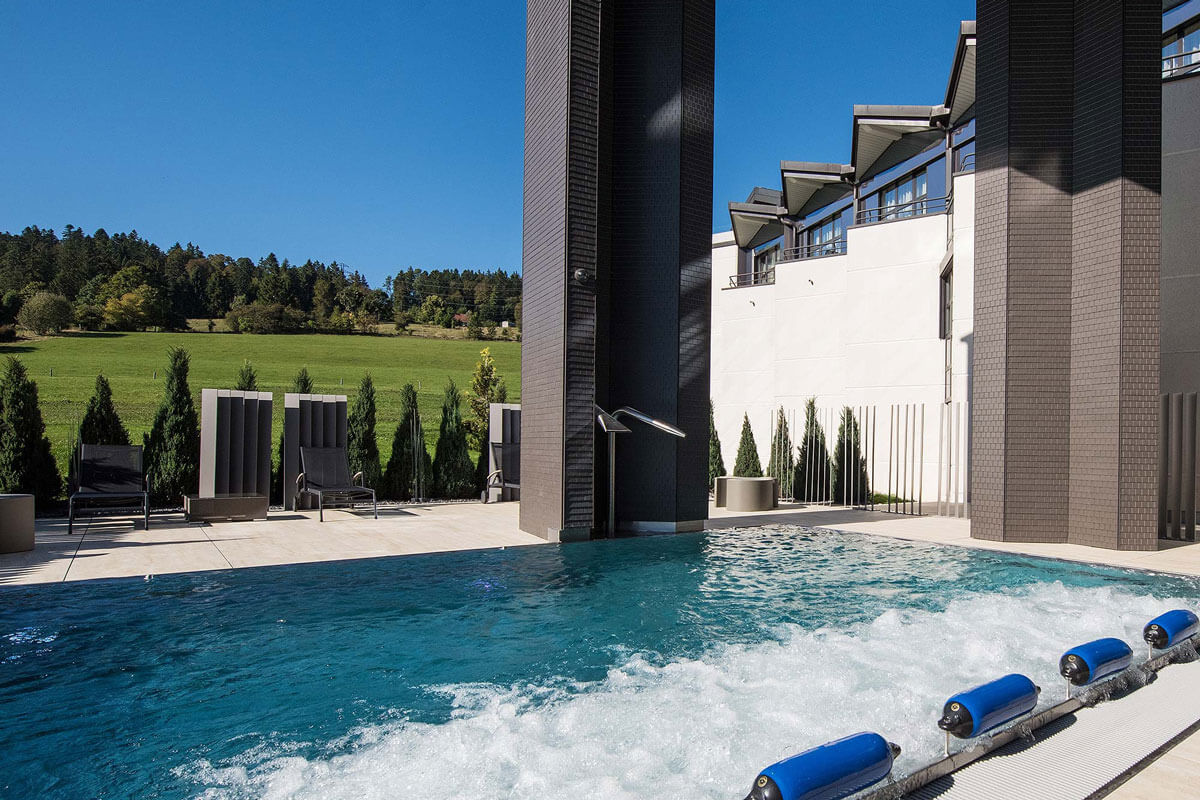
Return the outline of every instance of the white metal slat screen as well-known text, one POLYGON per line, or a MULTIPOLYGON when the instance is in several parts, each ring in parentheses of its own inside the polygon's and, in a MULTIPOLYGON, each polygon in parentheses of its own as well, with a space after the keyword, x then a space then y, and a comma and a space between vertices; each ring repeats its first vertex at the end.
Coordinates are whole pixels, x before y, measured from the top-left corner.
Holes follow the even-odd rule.
POLYGON ((969 405, 961 403, 936 404, 936 409, 920 403, 834 407, 778 408, 769 420, 770 441, 765 474, 778 480, 780 496, 797 503, 846 506, 909 515, 933 514, 969 518, 969 405))
POLYGON ((1197 393, 1173 393, 1160 395, 1160 429, 1158 502, 1159 514, 1159 537, 1167 540, 1196 541, 1197 453, 1197 393))

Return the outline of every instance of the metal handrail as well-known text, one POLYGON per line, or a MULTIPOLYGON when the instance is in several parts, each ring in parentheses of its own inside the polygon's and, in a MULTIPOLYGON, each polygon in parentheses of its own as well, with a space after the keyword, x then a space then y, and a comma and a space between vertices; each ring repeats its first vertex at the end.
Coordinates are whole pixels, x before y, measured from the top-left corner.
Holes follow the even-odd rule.
POLYGON ((1184 52, 1162 58, 1162 71, 1163 77, 1169 77, 1184 72, 1189 71, 1193 68, 1200 67, 1200 49, 1184 52))
POLYGON ((951 209, 952 200, 950 196, 933 198, 923 198, 911 201, 873 209, 860 209, 856 216, 856 224, 868 224, 880 222, 888 222, 935 214, 948 213, 951 209))
POLYGON ((956 164, 954 170, 955 174, 974 172, 976 167, 976 155, 974 152, 961 155, 956 152, 955 156, 956 164))
POLYGON ((730 276, 729 288, 739 288, 755 286, 770 285, 774 284, 775 280, 775 271, 773 267, 769 269, 746 273, 741 273, 730 276))
POLYGON ((847 242, 845 237, 820 243, 816 243, 783 249, 781 261, 793 261, 838 255, 844 255, 847 251, 847 242))

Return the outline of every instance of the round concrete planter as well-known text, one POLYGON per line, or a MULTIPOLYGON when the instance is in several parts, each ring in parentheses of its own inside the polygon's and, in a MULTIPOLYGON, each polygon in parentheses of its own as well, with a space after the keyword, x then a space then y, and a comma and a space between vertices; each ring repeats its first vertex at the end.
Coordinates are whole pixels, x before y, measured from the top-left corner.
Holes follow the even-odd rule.
POLYGON ((770 477, 758 478, 728 477, 725 480, 724 499, 726 508, 731 511, 746 512, 771 510, 777 506, 777 492, 775 479, 770 477))
POLYGON ((35 545, 34 528, 34 517, 35 513, 34 496, 30 494, 0 494, 0 553, 13 553, 33 550, 35 545))

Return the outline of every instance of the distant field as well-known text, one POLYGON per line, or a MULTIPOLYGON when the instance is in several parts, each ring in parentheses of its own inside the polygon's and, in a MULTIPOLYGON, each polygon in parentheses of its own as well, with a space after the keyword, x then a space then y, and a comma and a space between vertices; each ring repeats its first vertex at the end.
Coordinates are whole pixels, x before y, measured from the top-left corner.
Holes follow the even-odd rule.
POLYGON ((199 410, 201 388, 231 388, 243 361, 248 359, 257 370, 260 390, 275 393, 273 434, 277 442, 282 430, 283 392, 290 391, 293 378, 301 366, 307 367, 319 393, 347 394, 352 402, 363 373, 372 373, 378 396, 378 441, 384 465, 390 453, 392 434, 399 418, 399 390, 408 381, 418 387, 419 404, 431 454, 437 437, 443 388, 448 378, 453 378, 461 390, 468 389, 482 347, 489 346, 514 403, 520 398, 520 345, 513 342, 430 339, 406 336, 267 335, 188 333, 77 333, 0 345, 0 356, 18 356, 38 385, 41 408, 56 457, 65 472, 71 438, 92 393, 96 374, 102 371, 112 384, 116 407, 136 443, 149 428, 162 393, 168 348, 183 347, 191 354, 190 385, 199 410))

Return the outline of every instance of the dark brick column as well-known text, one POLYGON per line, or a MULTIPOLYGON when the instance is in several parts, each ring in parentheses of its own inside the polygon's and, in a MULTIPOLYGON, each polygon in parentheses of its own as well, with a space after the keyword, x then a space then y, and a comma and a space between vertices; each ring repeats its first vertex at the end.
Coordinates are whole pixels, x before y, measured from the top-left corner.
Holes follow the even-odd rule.
POLYGON ((522 397, 522 529, 548 538, 579 538, 602 525, 607 470, 604 447, 598 447, 592 402, 611 409, 628 404, 679 425, 689 436, 681 441, 635 423, 619 444, 617 517, 621 524, 647 530, 670 530, 704 521, 707 515, 707 429, 714 29, 714 0, 609 0, 529 0, 527 56, 522 397))
POLYGON ((526 118, 523 237, 522 482, 521 529, 554 540, 588 537, 593 521, 593 402, 595 385, 597 226, 600 124, 600 0, 529 0, 527 8, 526 118))
POLYGON ((972 464, 973 537, 1014 541, 1069 541, 1100 546, 1143 549, 1154 546, 1156 516, 1160 134, 1159 5, 1143 0, 981 0, 978 24, 978 141, 974 393, 972 464))
POLYGON ((980 0, 978 12, 976 267, 972 450, 972 535, 978 538, 1019 541, 1065 541, 1067 536, 1067 479, 1069 463, 1070 327, 1073 22, 1072 0, 980 0))
POLYGON ((1076 3, 1075 30, 1074 186, 1071 333, 1071 450, 1069 540, 1074 543, 1123 549, 1152 549, 1157 537, 1157 432, 1158 428, 1161 129, 1161 5, 1147 0, 1082 0, 1076 3))

